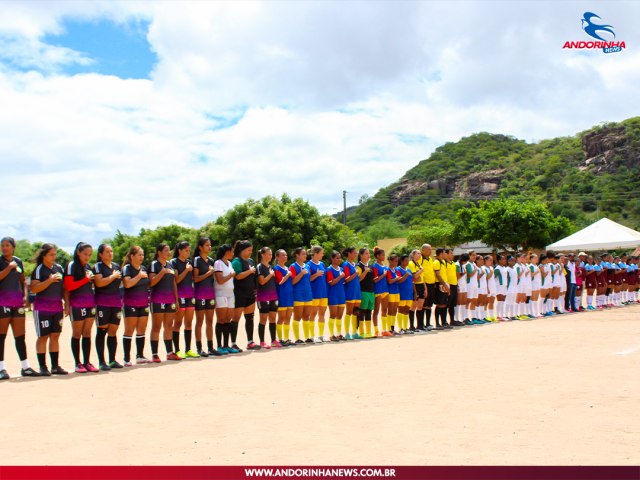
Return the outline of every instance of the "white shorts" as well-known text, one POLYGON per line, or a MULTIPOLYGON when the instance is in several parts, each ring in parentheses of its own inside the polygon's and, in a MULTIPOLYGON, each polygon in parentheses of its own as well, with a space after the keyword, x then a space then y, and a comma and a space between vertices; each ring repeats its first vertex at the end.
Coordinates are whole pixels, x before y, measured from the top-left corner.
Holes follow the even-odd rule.
POLYGON ((525 283, 525 293, 528 295, 526 296, 531 296, 532 290, 532 284, 530 280, 527 280, 525 283))
POLYGON ((235 308, 235 296, 233 295, 230 296, 216 293, 216 308, 235 308))
POLYGON ((563 278, 560 285, 560 292, 566 292, 567 290, 567 285, 565 280, 564 282, 564 278, 563 278))
POLYGON ((487 283, 487 295, 491 297, 495 296, 496 294, 496 290, 497 290, 495 281, 492 277, 487 283))
POLYGON ((496 284, 496 295, 506 295, 507 293, 507 289, 506 285, 496 284))
POLYGON ((478 297, 478 289, 477 282, 473 281, 467 284, 467 298, 470 299, 477 299, 478 297))
POLYGON ((541 289, 541 281, 539 276, 536 276, 533 281, 532 284, 532 291, 537 291, 541 289))
POLYGON ((521 294, 521 293, 525 293, 525 286, 524 281, 521 280, 519 284, 517 284, 516 289, 516 293, 521 294))
POLYGON ((465 279, 463 277, 462 281, 459 281, 458 286, 458 292, 461 293, 466 293, 467 291, 467 284, 465 279))
POLYGON ((487 295, 488 293, 487 285, 485 284, 484 284, 478 287, 478 295, 487 295))

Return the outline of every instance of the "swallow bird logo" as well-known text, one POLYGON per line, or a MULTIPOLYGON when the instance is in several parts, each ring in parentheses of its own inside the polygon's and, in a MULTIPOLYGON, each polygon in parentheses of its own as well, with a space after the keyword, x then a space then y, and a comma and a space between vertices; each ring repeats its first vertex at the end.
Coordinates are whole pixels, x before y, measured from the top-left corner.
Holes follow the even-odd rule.
POLYGON ((581 21, 582 30, 590 37, 596 41, 566 41, 563 46, 563 49, 594 50, 602 50, 605 54, 619 52, 627 48, 625 41, 618 40, 613 26, 599 23, 594 23, 594 19, 603 20, 600 16, 592 12, 584 12, 581 21))
POLYGON ((605 41, 607 40, 601 37, 597 32, 607 32, 615 38, 615 34, 612 25, 599 25, 592 22, 593 18, 601 19, 600 15, 590 12, 585 12, 581 21, 583 30, 590 36, 598 40, 605 41))

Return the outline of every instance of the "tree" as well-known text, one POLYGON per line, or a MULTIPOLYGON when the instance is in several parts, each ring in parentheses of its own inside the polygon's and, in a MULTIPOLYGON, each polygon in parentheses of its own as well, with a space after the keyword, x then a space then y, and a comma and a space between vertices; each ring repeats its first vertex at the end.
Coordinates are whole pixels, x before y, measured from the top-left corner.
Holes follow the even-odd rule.
POLYGON ((458 234, 453 224, 444 220, 434 219, 420 225, 412 227, 409 231, 406 244, 418 247, 425 243, 428 243, 436 247, 442 247, 452 245, 458 243, 458 234))
POLYGON ((488 245, 501 249, 510 248, 514 250, 520 246, 524 249, 533 248, 541 248, 558 239, 571 233, 573 227, 569 220, 563 217, 556 217, 550 212, 546 205, 539 202, 509 198, 490 201, 482 201, 477 206, 458 211, 457 218, 458 226, 461 231, 461 240, 471 241, 480 240, 488 245))
POLYGON ((364 232, 365 240, 371 245, 375 245, 380 240, 387 238, 402 238, 406 236, 408 229, 395 219, 387 218, 383 218, 367 227, 364 232))
POLYGON ((321 245, 328 256, 334 249, 338 250, 348 245, 360 244, 359 238, 349 229, 330 216, 320 215, 319 211, 303 199, 291 199, 287 194, 278 199, 270 195, 259 200, 249 200, 232 208, 214 222, 209 223, 200 229, 199 235, 209 237, 215 246, 227 243, 231 244, 236 240, 249 239, 255 245, 254 254, 261 246, 268 246, 274 249, 284 249, 289 253, 298 246, 321 245))

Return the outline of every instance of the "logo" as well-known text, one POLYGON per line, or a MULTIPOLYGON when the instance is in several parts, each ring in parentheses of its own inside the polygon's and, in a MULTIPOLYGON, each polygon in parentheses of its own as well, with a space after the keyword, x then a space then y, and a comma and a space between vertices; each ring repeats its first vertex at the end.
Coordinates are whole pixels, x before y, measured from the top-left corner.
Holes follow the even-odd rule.
POLYGON ((96 308, 92 308, 91 311, 91 315, 95 315, 96 313, 96 308))
POLYGON ((613 26, 595 23, 593 19, 601 19, 600 15, 590 12, 584 12, 581 22, 582 29, 587 35, 596 41, 566 41, 563 46, 563 49, 594 50, 602 49, 605 54, 619 52, 626 48, 626 43, 617 39, 613 26))
POLYGON ((21 307, 21 308, 18 309, 18 313, 21 315, 25 313, 25 309, 21 307))
POLYGON ((145 307, 144 311, 146 312, 144 313, 149 313, 150 310, 149 307, 145 307))
POLYGON ((121 312, 117 312, 116 315, 116 317, 119 321, 122 317, 122 313, 121 312))
POLYGON ((211 306, 215 305, 215 300, 210 300, 209 303, 211 306))

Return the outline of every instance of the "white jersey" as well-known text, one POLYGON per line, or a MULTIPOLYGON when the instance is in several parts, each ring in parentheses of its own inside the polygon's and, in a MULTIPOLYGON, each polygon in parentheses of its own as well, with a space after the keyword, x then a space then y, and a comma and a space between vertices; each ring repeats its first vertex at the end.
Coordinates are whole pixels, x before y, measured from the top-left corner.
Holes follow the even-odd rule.
POLYGON ((495 282, 496 288, 496 294, 502 295, 506 295, 507 291, 507 275, 508 275, 506 266, 499 265, 494 268, 494 275, 493 277, 495 282))
MULTIPOLYGON (((215 289, 216 297, 229 296, 234 296, 234 284, 233 277, 222 284, 219 284, 216 277, 214 289, 215 289)), ((223 277, 226 277, 234 271, 230 261, 227 265, 223 260, 220 259, 215 261, 214 266, 215 272, 221 272, 223 277)))
POLYGON ((540 269, 537 265, 531 264, 530 263, 530 267, 532 278, 532 291, 535 291, 540 290, 541 286, 541 278, 540 269))
POLYGON ((463 275, 458 278, 458 291, 462 293, 466 293, 467 291, 466 270, 465 265, 460 265, 460 263, 456 261, 456 272, 461 272, 462 274, 463 275))
POLYGON ((486 267, 482 266, 483 267, 478 267, 478 293, 481 294, 485 295, 488 293, 487 286, 487 272, 486 267))
POLYGON ((508 294, 517 292, 517 285, 518 287, 517 278, 517 271, 515 266, 510 268, 510 266, 506 268, 507 274, 506 278, 507 292, 508 294))
POLYGON ((489 267, 485 266, 484 268, 485 268, 487 275, 487 284, 488 294, 491 296, 495 296, 497 292, 496 287, 495 270, 493 267, 489 267))

